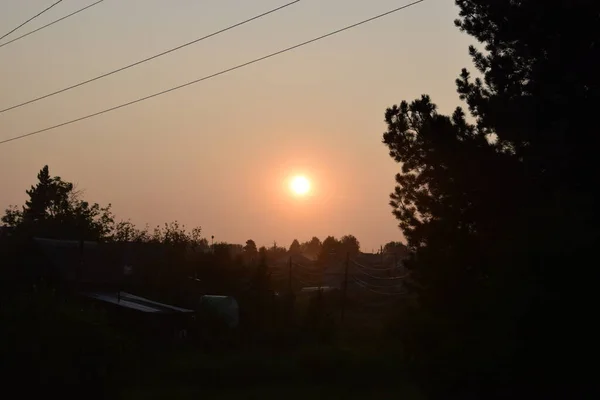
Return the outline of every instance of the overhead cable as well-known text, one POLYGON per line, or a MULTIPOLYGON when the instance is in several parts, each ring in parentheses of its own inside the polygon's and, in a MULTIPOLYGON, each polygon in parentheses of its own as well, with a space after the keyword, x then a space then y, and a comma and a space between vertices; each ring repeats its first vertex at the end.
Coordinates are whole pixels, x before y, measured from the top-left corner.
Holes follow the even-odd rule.
POLYGON ((295 45, 235 66, 171 88, 118 105, 74 119, 48 127, 0 141, 0 145, 49 131, 81 121, 85 120, 110 112, 156 97, 214 78, 282 54, 335 35, 348 30, 378 19, 402 10, 420 3, 426 0, 419 0, 414 2, 345 27, 301 43, 295 45))
POLYGON ((158 58, 199 42, 233 29, 268 15, 299 2, 300 0, 296 0, 273 9, 220 30, 183 44, 157 54, 116 69, 108 72, 64 88, 29 100, 0 110, 0 114, 6 112, 65 92, 123 71, 136 66, 158 58))
POLYGON ((1 36, 0 39, 1 40, 3 39, 17 30, 28 23, 29 22, 38 17, 55 6, 59 4, 63 0, 59 0, 54 3, 48 7, 32 17, 27 20, 16 27, 10 31, 1 36))
POLYGON ((8 41, 0 44, 0 48, 15 42, 51 26, 66 19, 70 17, 78 14, 104 1, 105 0, 99 0, 95 2, 77 10, 71 13, 53 21, 34 30, 22 35, 8 41))

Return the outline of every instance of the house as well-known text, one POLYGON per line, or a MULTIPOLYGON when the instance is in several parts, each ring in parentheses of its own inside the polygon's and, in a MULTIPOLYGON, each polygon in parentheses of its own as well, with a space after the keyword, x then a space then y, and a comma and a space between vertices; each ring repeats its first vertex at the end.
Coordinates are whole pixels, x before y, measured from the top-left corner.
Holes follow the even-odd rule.
MULTIPOLYGON (((112 318, 120 324, 143 333, 161 336, 183 335, 195 312, 194 310, 177 307, 132 294, 122 290, 123 282, 129 272, 141 258, 137 256, 135 246, 81 241, 33 238, 33 248, 36 272, 39 276, 48 280, 61 289, 64 294, 72 298, 100 307, 108 312, 112 318)), ((149 257, 157 257, 160 253, 144 252, 149 257)))

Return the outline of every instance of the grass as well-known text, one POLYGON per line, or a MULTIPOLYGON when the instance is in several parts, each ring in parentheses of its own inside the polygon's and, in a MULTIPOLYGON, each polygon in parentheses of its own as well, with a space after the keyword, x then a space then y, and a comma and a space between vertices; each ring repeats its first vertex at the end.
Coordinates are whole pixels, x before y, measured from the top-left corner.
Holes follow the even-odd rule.
POLYGON ((216 390, 212 389, 203 389, 196 387, 181 387, 177 386, 171 387, 136 389, 123 392, 123 399, 196 399, 202 396, 207 399, 255 399, 259 400, 278 399, 334 399, 338 398, 351 399, 387 400, 392 399, 418 399, 422 398, 418 393, 409 391, 405 389, 396 390, 390 389, 351 389, 341 386, 311 385, 296 385, 280 386, 274 384, 270 386, 259 386, 252 388, 228 388, 216 390))
POLYGON ((227 354, 209 355, 191 349, 182 349, 157 360, 152 369, 141 375, 121 392, 123 399, 158 399, 162 398, 179 399, 197 398, 201 395, 209 399, 227 399, 231 398, 256 399, 305 398, 318 399, 322 398, 417 399, 423 398, 417 390, 405 380, 397 358, 392 353, 368 352, 364 348, 356 351, 344 350, 330 346, 313 346, 274 354, 266 350, 240 351, 227 354))
POLYGON ((237 350, 220 346, 203 350, 196 344, 172 346, 162 343, 149 344, 123 334, 107 322, 104 315, 75 303, 65 302, 42 290, 0 305, 0 316, 5 324, 0 326, 1 346, 7 359, 23 364, 22 368, 12 367, 14 377, 28 376, 33 386, 35 382, 82 383, 85 398, 159 399, 189 399, 193 398, 224 399, 319 398, 420 399, 424 397, 405 379, 401 353, 376 334, 373 326, 353 325, 350 311, 346 321, 330 344, 318 344, 312 339, 278 346, 266 336, 262 345, 254 344, 245 334, 241 334, 242 342, 237 344, 237 350))

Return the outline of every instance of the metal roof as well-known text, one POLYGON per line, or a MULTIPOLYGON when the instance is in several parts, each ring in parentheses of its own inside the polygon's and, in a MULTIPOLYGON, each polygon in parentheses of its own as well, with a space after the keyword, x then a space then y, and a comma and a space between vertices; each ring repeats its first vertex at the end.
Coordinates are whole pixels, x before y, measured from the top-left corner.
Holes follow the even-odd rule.
POLYGON ((126 308, 142 312, 149 313, 193 313, 194 311, 154 301, 138 296, 125 292, 117 292, 92 292, 88 293, 83 293, 84 296, 126 308))

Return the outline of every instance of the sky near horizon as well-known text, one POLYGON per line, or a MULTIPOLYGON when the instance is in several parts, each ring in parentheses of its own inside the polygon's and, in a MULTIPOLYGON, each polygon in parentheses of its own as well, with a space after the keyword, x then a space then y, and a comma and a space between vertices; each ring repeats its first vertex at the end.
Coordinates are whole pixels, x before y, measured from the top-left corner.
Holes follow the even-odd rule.
MULTIPOLYGON (((245 68, 110 113, 0 146, 0 209, 25 203, 25 190, 35 183, 37 172, 47 163, 52 174, 77 184, 88 201, 111 204, 118 219, 129 219, 137 225, 155 225, 177 220, 188 227, 201 226, 206 237, 215 236, 215 241, 242 243, 251 238, 259 245, 289 245, 295 237, 302 241, 318 236, 353 234, 360 240, 362 251, 370 251, 392 240, 404 240, 388 204, 398 166, 390 157, 382 141, 385 108, 404 100, 410 101, 427 92, 442 112, 449 113, 460 104, 454 82, 462 67, 471 67, 467 46, 473 41, 453 26, 458 10, 452 0, 429 0, 376 21, 245 68), (293 197, 287 186, 288 177, 304 174, 312 183, 309 196, 293 197)), ((150 56, 282 5, 287 0, 108 0, 40 32, 0 48, 0 110, 150 56)), ((139 66, 48 99, 0 114, 0 141, 101 110, 208 75, 323 34, 411 2, 407 0, 304 0, 286 9, 139 66)), ((51 4, 54 0, 5 0, 0 3, 0 36, 51 4)), ((95 1, 65 0, 1 42, 34 29, 95 1)))

